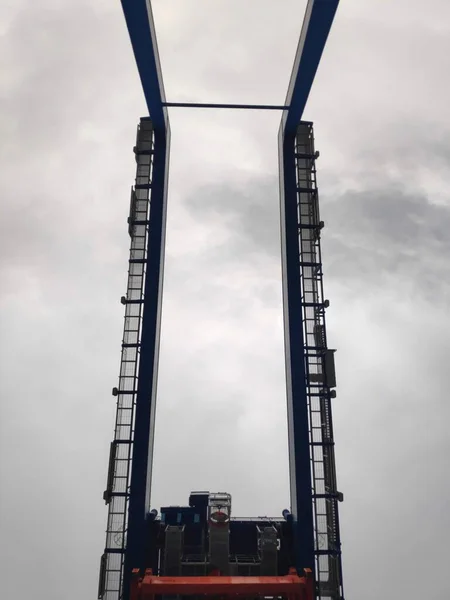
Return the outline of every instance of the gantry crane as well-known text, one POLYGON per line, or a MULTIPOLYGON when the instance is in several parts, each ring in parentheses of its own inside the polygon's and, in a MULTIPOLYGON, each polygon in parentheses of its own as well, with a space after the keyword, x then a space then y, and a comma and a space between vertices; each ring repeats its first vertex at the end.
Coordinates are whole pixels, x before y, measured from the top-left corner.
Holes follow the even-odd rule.
POLYGON ((284 106, 170 103, 166 102, 150 0, 121 0, 150 116, 140 118, 134 150, 137 165, 136 180, 131 192, 128 230, 131 240, 127 291, 120 301, 126 307, 119 384, 112 390, 118 401, 114 439, 111 445, 105 501, 109 507, 105 550, 101 562, 98 598, 105 600, 142 600, 162 596, 226 597, 235 595, 242 598, 271 597, 304 600, 343 600, 338 504, 343 499, 336 486, 331 402, 335 395, 334 350, 328 350, 324 315, 329 302, 323 296, 320 238, 323 225, 319 215, 316 164, 319 154, 315 149, 312 122, 300 121, 339 1, 340 0, 309 0, 284 106), (222 108, 281 110, 282 114, 278 138, 279 152, 282 268, 291 504, 278 518, 232 519, 230 494, 192 491, 187 507, 164 506, 158 513, 150 504, 164 258, 170 130, 168 108, 172 106, 198 106, 222 108))

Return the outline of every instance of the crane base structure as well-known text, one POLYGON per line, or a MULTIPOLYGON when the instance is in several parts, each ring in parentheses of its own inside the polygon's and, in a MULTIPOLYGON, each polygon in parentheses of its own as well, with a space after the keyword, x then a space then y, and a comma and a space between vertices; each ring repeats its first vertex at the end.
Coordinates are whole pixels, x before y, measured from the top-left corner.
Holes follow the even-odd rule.
MULTIPOLYGON (((289 600, 314 600, 314 583, 311 569, 305 569, 301 578, 291 565, 293 561, 292 516, 289 510, 283 510, 283 518, 231 518, 231 496, 226 493, 192 492, 189 498, 189 506, 170 506, 161 508, 160 516, 155 510, 148 515, 147 531, 142 536, 147 540, 145 564, 151 566, 144 569, 133 568, 130 587, 130 600, 145 600, 155 597, 189 596, 199 600, 206 597, 228 597, 253 598, 258 597, 285 598, 289 600)), ((107 572, 103 571, 100 581, 99 598, 104 597, 107 572)))
POLYGON ((316 168, 319 155, 315 148, 313 124, 301 118, 338 4, 338 0, 308 0, 285 103, 279 106, 166 102, 150 0, 121 0, 149 112, 138 124, 134 153, 137 165, 135 182, 131 189, 128 228, 130 248, 127 290, 121 299, 125 312, 119 383, 112 391, 117 403, 114 438, 111 444, 107 482, 103 498, 108 506, 106 545, 101 559, 98 600, 172 600, 238 597, 295 600, 344 600, 338 506, 344 497, 337 489, 332 418, 336 381, 333 349, 328 348, 325 314, 330 302, 324 297, 322 259, 320 242, 324 223, 320 218, 316 168), (282 113, 278 139, 280 180, 280 217, 290 485, 290 506, 277 518, 240 518, 231 516, 231 497, 228 493, 191 492, 187 506, 165 506, 158 511, 151 508, 151 492, 164 264, 170 134, 168 109, 182 108, 278 110, 282 113))

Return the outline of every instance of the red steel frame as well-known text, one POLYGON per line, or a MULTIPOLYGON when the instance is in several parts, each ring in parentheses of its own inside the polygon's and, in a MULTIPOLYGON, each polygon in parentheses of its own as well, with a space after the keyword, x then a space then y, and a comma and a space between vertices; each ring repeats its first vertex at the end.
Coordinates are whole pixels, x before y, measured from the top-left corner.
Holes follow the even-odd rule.
POLYGON ((262 576, 258 577, 226 576, 180 577, 162 577, 154 576, 151 569, 146 569, 144 577, 141 577, 139 569, 134 569, 132 575, 130 600, 154 600, 156 596, 167 595, 181 595, 185 596, 200 595, 205 598, 213 596, 222 598, 237 597, 242 600, 246 597, 252 598, 256 596, 265 597, 282 597, 288 600, 313 600, 314 594, 312 573, 310 569, 305 569, 304 576, 300 578, 295 569, 291 569, 288 576, 262 576))

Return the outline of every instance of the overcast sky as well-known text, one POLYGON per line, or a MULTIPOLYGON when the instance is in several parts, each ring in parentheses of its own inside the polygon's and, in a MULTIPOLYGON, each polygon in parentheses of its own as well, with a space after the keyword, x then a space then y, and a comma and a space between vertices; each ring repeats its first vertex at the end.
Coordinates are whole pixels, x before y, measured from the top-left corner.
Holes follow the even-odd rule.
MULTIPOLYGON (((344 578, 347 600, 442 600, 449 595, 449 467, 450 251, 450 3, 446 0, 346 0, 339 9, 304 117, 315 122, 316 146, 321 152, 318 176, 324 227, 323 252, 330 346, 335 347, 338 384, 334 410, 338 484, 346 499, 341 508, 344 578)), ((4 597, 29 596, 37 600, 95 599, 107 512, 102 500, 115 412, 111 388, 117 384, 129 241, 126 220, 135 167, 132 150, 138 118, 147 114, 119 0, 6 0, 0 7, 1 287, 0 571, 4 597)), ((185 503, 190 489, 232 492, 234 515, 279 515, 289 503, 279 240, 277 142, 279 114, 171 110, 172 142, 165 281, 153 495, 153 506, 185 503)), ((167 98, 173 101, 283 103, 306 2, 297 0, 153 0, 167 98)))

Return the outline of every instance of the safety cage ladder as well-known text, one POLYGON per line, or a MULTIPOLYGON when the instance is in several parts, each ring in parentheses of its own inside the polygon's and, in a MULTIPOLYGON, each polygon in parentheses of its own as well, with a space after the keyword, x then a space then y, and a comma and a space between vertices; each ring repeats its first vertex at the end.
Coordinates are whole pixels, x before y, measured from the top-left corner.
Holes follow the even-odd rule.
POLYGON ((315 164, 319 154, 315 149, 312 123, 302 121, 298 127, 295 146, 297 185, 297 208, 299 239, 299 263, 302 299, 302 315, 307 396, 309 419, 309 432, 314 528, 316 599, 321 600, 338 600, 343 598, 339 525, 337 503, 344 498, 337 490, 331 408, 331 400, 335 395, 336 381, 334 363, 334 351, 327 348, 325 320, 325 310, 328 306, 328 301, 324 300, 323 289, 320 237, 323 224, 320 220, 315 164))
POLYGON ((140 353, 141 331, 143 312, 149 227, 150 199, 153 159, 153 130, 151 120, 141 120, 137 130, 136 145, 134 149, 137 165, 135 184, 131 191, 128 231, 131 239, 127 288, 126 296, 120 299, 125 308, 125 315, 119 381, 118 387, 113 389, 113 396, 117 397, 117 407, 114 438, 111 444, 107 484, 104 496, 108 511, 105 551, 101 559, 98 598, 105 600, 119 600, 122 596, 122 587, 127 528, 133 442, 134 438, 134 420, 140 353))

